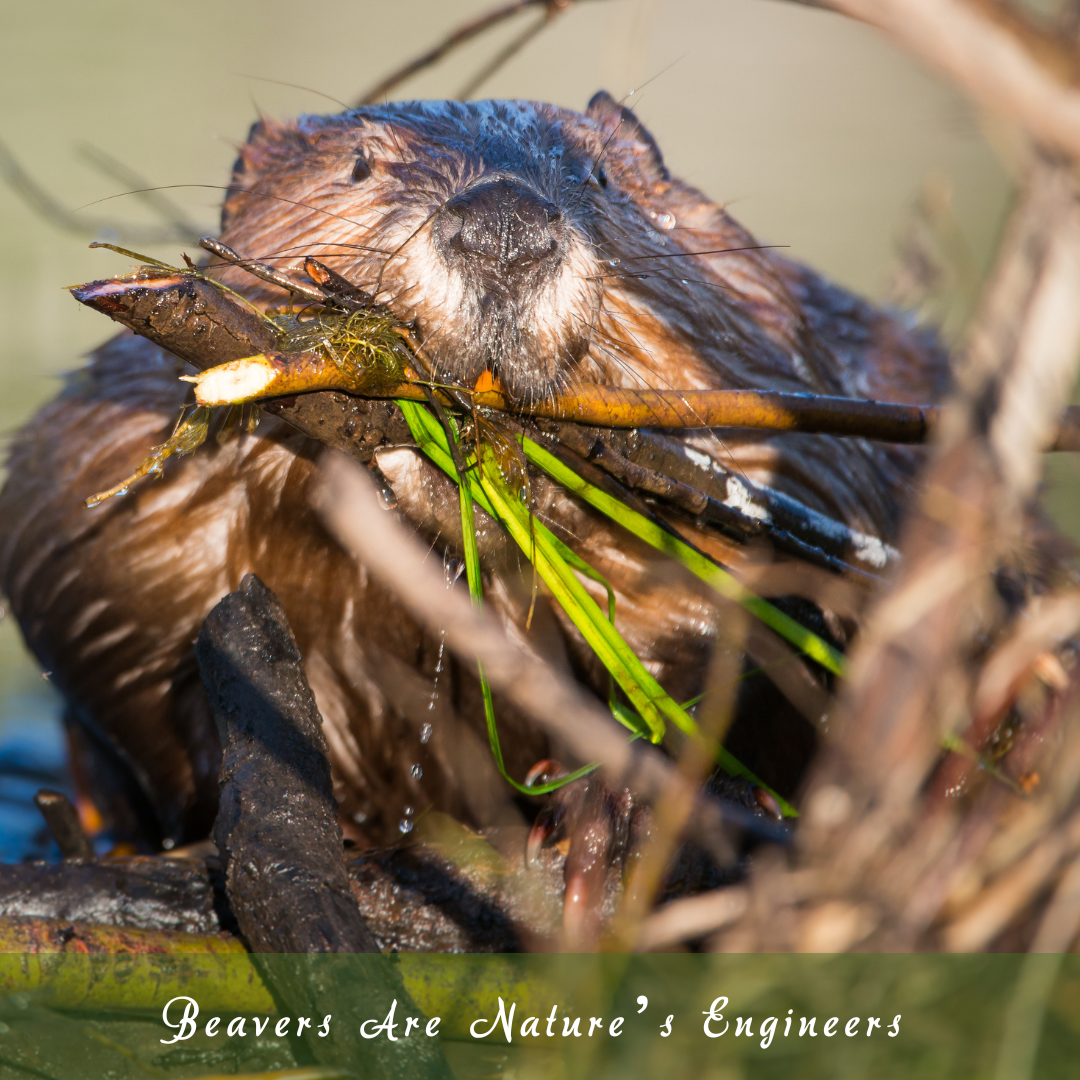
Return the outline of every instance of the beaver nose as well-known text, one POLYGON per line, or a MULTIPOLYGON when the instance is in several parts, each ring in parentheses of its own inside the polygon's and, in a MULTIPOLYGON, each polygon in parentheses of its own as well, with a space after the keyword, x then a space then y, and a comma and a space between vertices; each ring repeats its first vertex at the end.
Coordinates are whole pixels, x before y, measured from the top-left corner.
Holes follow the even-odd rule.
POLYGON ((508 268, 518 268, 552 257, 560 247, 557 232, 561 214, 558 207, 527 187, 504 178, 475 186, 448 201, 444 208, 449 245, 462 254, 494 261, 508 268))

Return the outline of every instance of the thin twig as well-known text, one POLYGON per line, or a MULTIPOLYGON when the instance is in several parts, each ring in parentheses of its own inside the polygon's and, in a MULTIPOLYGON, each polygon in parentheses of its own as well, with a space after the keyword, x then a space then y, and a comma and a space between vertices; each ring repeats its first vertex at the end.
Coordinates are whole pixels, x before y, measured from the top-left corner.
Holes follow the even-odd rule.
POLYGON ((461 87, 455 96, 459 100, 467 100, 474 96, 475 92, 520 52, 546 27, 569 8, 573 0, 562 0, 556 4, 549 0, 541 17, 512 40, 492 58, 461 87))
POLYGON ((379 103, 394 89, 413 75, 435 64, 455 49, 528 8, 548 4, 550 0, 514 0, 512 2, 494 9, 477 18, 462 25, 448 35, 432 48, 394 71, 362 95, 356 107, 379 103))
POLYGON ((262 262, 246 258, 227 245, 211 236, 203 236, 199 241, 199 246, 217 256, 224 261, 237 266, 258 278, 281 288, 314 303, 321 305, 327 301, 325 293, 320 289, 297 282, 280 271, 262 262))

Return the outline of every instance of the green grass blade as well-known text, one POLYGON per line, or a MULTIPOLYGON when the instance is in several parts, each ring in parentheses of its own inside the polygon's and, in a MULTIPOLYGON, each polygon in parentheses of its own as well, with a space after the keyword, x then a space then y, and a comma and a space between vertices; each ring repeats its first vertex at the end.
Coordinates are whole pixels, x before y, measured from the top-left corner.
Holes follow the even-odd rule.
MULTIPOLYGON (((496 467, 485 461, 479 468, 468 470, 465 484, 476 503, 502 523, 522 551, 533 562, 538 574, 626 695, 646 726, 643 731, 632 711, 620 706, 615 718, 636 733, 657 742, 663 737, 668 719, 687 735, 698 734, 697 723, 655 681, 575 575, 572 563, 584 562, 533 516, 526 505, 507 487, 496 467), (565 559, 562 552, 568 552, 572 560, 565 559)), ((436 465, 462 486, 446 442, 446 435, 433 416, 420 404, 402 399, 401 406, 417 443, 436 465)), ((743 777, 774 795, 786 816, 796 816, 798 811, 722 747, 717 750, 717 761, 728 775, 743 777)), ((516 783, 503 770, 500 751, 496 758, 502 775, 516 788, 530 795, 553 789, 550 785, 527 789, 516 783)), ((589 566, 589 577, 598 577, 608 590, 609 614, 615 599, 608 583, 589 566)), ((568 470, 564 471, 577 483, 565 485, 580 493, 581 485, 592 487, 568 470)), ((494 719, 485 696, 490 738, 494 730, 494 719)), ((584 773, 580 770, 571 776, 554 784, 555 788, 584 773)), ((776 615, 787 618, 763 601, 758 601, 776 615)), ((661 530, 656 530, 669 540, 675 540, 661 530)), ((478 556, 474 567, 479 579, 478 556)), ((714 565, 698 555, 710 568, 714 565)))
MULTIPOLYGON (((470 471, 467 480, 475 501, 504 525, 523 552, 533 561, 540 576, 627 696, 645 723, 652 741, 659 742, 665 730, 663 709, 652 699, 670 699, 644 668, 560 556, 560 549, 568 550, 543 524, 533 519, 527 508, 510 492, 495 469, 470 471), (477 479, 476 472, 483 471, 483 479, 477 479)), ((414 402, 401 401, 403 412, 419 445, 438 466, 457 481, 458 477, 440 425, 424 407, 414 402)), ((625 725, 628 716, 624 713, 616 718, 625 725)), ((604 581, 609 593, 609 612, 614 595, 604 581)), ((681 719, 692 726, 693 722, 683 713, 681 719)), ((584 562, 571 552, 575 561, 584 562)))
POLYGON ((812 632, 765 600, 757 596, 740 583, 728 572, 656 524, 584 480, 543 447, 527 438, 523 438, 523 449, 529 461, 642 540, 680 562, 724 597, 736 602, 811 658, 836 675, 845 676, 845 663, 842 654, 812 632))
MULTIPOLYGON (((477 666, 484 704, 485 718, 490 747, 499 772, 505 781, 521 793, 538 796, 552 792, 594 771, 599 765, 590 764, 552 782, 528 786, 518 783, 506 770, 497 729, 493 700, 490 685, 484 673, 483 664, 478 662, 477 666)), ((483 601, 482 581, 473 508, 473 499, 468 483, 458 477, 460 510, 466 573, 471 600, 476 607, 482 607, 483 601)), ((453 464, 450 455, 446 453, 446 458, 453 464)))
POLYGON ((494 507, 498 517, 522 550, 532 557, 538 573, 561 605, 648 725, 652 741, 659 743, 665 732, 664 717, 657 698, 664 693, 646 671, 567 564, 560 559, 550 533, 542 523, 531 519, 528 508, 501 487, 485 468, 481 475, 481 487, 494 507))

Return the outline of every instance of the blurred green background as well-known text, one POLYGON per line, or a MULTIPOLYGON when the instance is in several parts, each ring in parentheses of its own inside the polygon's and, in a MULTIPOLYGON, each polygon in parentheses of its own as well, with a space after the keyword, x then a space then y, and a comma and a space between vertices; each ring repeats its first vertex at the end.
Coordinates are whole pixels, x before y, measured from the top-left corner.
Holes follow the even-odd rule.
MULTIPOLYGON (((834 15, 768 0, 583 0, 549 26, 474 96, 538 98, 581 109, 599 87, 626 96, 655 135, 673 172, 724 203, 765 242, 790 245, 792 253, 864 295, 919 306, 955 336, 970 305, 1006 211, 1011 189, 1010 133, 988 126, 958 94, 870 30, 834 15)), ((194 221, 215 229, 219 191, 253 118, 339 110, 386 73, 467 18, 489 8, 493 0, 329 0, 315 5, 262 0, 187 0, 180 4, 103 0, 94 3, 46 2, 5 6, 0 34, 0 138, 29 173, 86 223, 153 221, 134 197, 111 198, 125 187, 92 167, 80 148, 97 147, 155 184, 186 185, 169 193, 194 221)), ((77 365, 81 354, 112 334, 110 325, 69 298, 62 286, 125 271, 125 261, 44 220, 7 187, 0 186, 0 430, 11 432, 57 389, 59 375, 77 365)), ((0 728, 42 722, 57 710, 49 687, 25 655, 13 619, 0 620, 0 728)), ((400 87, 396 97, 452 97, 489 58, 538 14, 533 10, 400 87)), ((1051 502, 1058 513, 1067 512, 1072 465, 1057 461, 1051 502)), ((162 244, 148 252, 176 263, 179 247, 162 244)))

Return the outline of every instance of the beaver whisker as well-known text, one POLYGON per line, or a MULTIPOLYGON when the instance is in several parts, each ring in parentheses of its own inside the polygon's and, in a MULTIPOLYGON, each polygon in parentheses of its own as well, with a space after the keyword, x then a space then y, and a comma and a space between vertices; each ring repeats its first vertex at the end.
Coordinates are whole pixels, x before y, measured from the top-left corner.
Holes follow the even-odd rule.
POLYGON ((394 307, 406 293, 413 291, 419 287, 420 283, 418 281, 403 287, 395 294, 386 301, 386 306, 393 311, 394 307))
MULTIPOLYGON (((282 257, 291 252, 302 252, 317 248, 336 247, 349 249, 355 251, 363 251, 381 255, 390 253, 385 249, 372 247, 365 245, 331 241, 312 241, 307 243, 276 249, 274 253, 257 257, 264 261, 282 257)), ((337 254, 323 251, 321 255, 324 259, 349 257, 348 252, 337 254)))
MULTIPOLYGON (((666 389, 676 392, 686 389, 672 384, 655 365, 656 359, 644 345, 635 339, 633 345, 621 341, 602 328, 598 327, 596 332, 603 335, 613 345, 622 349, 628 360, 632 359, 634 363, 644 368, 660 382, 664 383, 666 389), (631 356, 630 351, 631 347, 643 358, 639 360, 637 355, 631 356)), ((617 321, 620 313, 604 310, 603 312, 607 317, 617 321)), ((614 361, 619 364, 626 365, 628 361, 611 354, 614 361)), ((623 367, 628 374, 637 376, 638 372, 628 366, 623 367)), ((633 332, 629 335, 633 338, 633 332)))
POLYGON ((431 367, 428 373, 433 381, 438 382, 451 381, 449 377, 444 377, 441 368, 442 362, 438 351, 431 347, 445 327, 451 312, 447 312, 442 321, 432 329, 426 332, 420 343, 430 360, 431 367))
POLYGON ((599 153, 593 162, 581 186, 578 197, 572 209, 576 210, 580 203, 589 182, 608 148, 621 128, 625 118, 620 117, 620 119, 608 137, 603 144, 599 153))
POLYGON ((622 262, 640 261, 646 259, 652 259, 688 257, 719 254, 735 253, 739 252, 790 248, 790 245, 782 244, 765 244, 761 245, 749 245, 692 252, 658 253, 660 254, 638 256, 623 258, 622 262))
POLYGON ((343 216, 302 201, 292 200, 266 192, 229 185, 192 184, 159 185, 154 187, 123 192, 87 203, 74 209, 73 213, 107 201, 122 197, 157 191, 183 189, 204 189, 224 191, 228 193, 239 193, 251 195, 291 205, 343 221, 358 228, 363 228, 360 224, 343 216))
MULTIPOLYGON (((597 324, 597 328, 595 332, 603 334, 611 344, 620 348, 628 358, 632 358, 632 349, 640 352, 650 361, 654 359, 645 346, 639 341, 635 339, 632 330, 629 334, 633 342, 622 341, 609 331, 597 324)), ((600 309, 601 314, 617 322, 618 314, 604 309, 600 309)), ((646 370, 653 371, 652 367, 646 370)))
POLYGON ((731 286, 725 285, 719 282, 713 282, 701 279, 677 278, 667 278, 667 280, 687 284, 698 284, 708 287, 721 289, 730 292, 736 293, 739 291, 731 286))
POLYGON ((386 268, 390 261, 398 255, 408 243, 412 241, 421 231, 425 226, 429 224, 443 206, 439 206, 432 210, 428 215, 398 247, 384 261, 380 269, 376 282, 375 296, 377 296, 381 289, 382 279, 386 268))
POLYGON ((656 278, 676 283, 687 283, 698 284, 721 289, 732 292, 738 292, 730 286, 717 282, 712 282, 699 279, 677 278, 651 272, 621 274, 617 273, 594 275, 589 275, 584 279, 589 280, 626 279, 637 280, 648 280, 652 278, 656 278))

